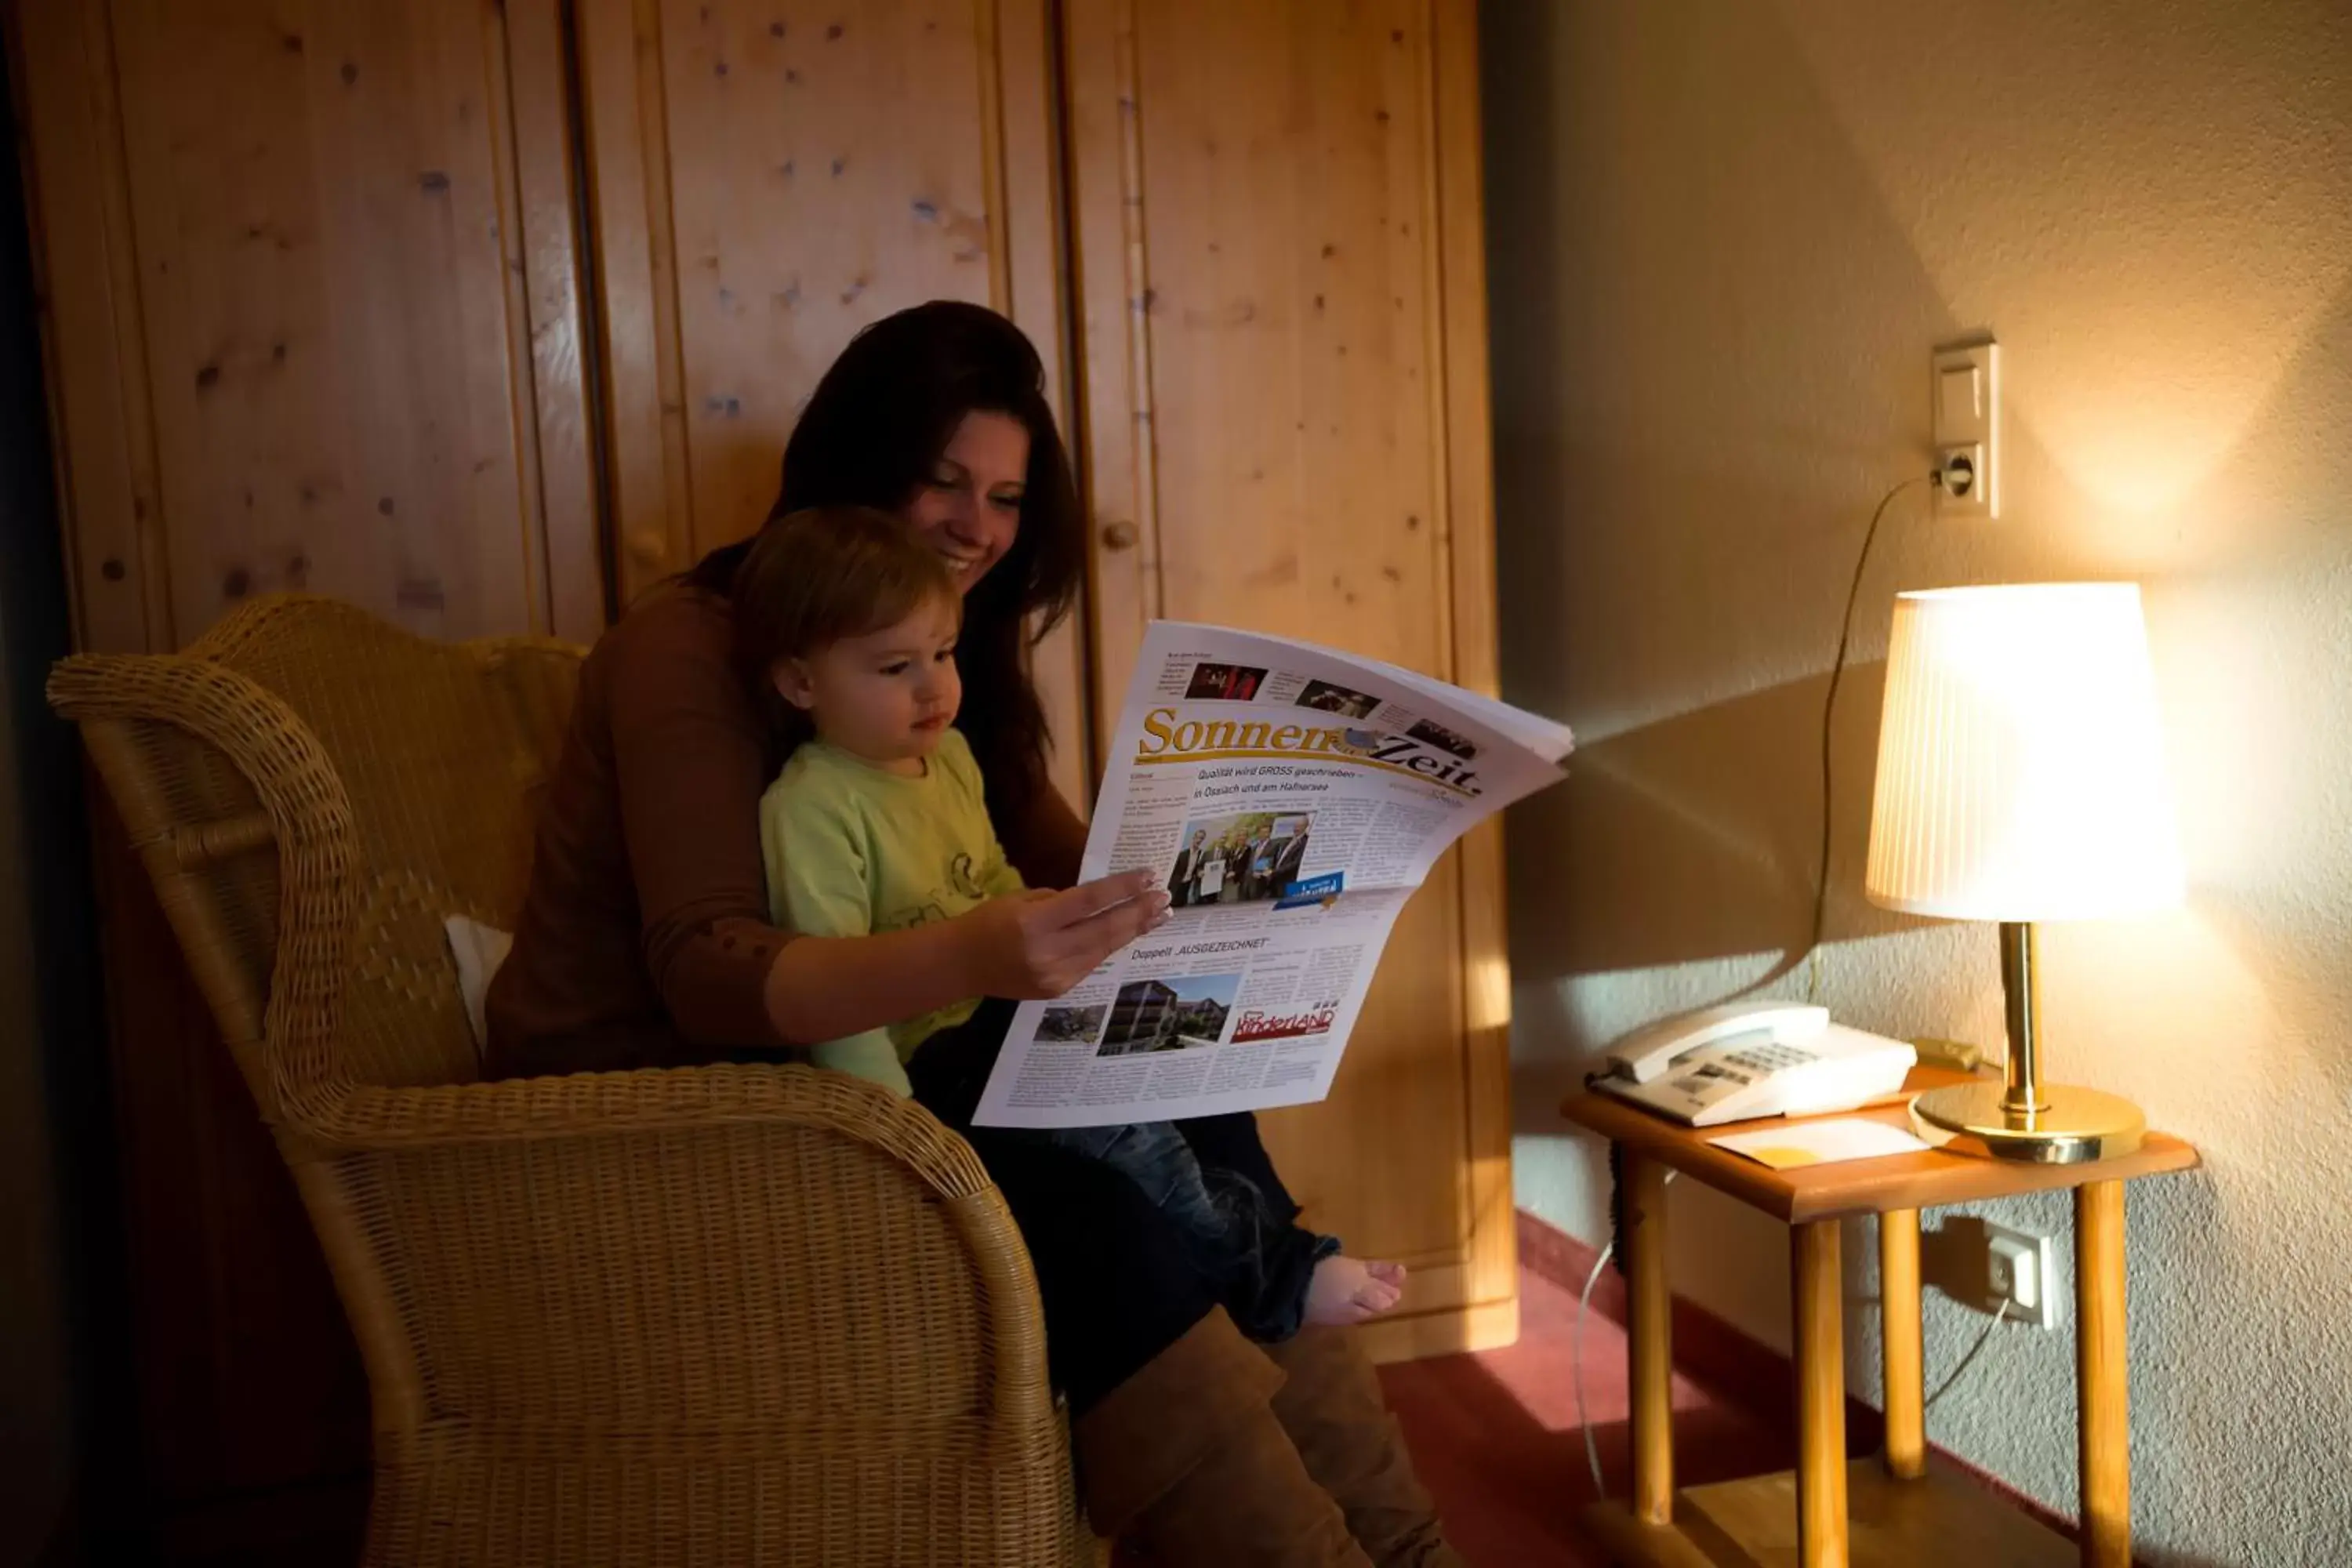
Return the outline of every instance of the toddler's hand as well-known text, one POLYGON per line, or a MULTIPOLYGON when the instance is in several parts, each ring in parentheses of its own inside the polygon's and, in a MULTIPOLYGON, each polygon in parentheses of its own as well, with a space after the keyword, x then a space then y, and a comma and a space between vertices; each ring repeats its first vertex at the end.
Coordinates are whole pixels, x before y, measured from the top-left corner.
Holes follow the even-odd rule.
POLYGON ((1170 897, 1149 870, 1138 870, 1106 878, 1064 891, 1032 890, 991 900, 962 917, 973 994, 1021 1000, 1055 998, 1066 993, 1112 954, 1166 919, 1170 897))

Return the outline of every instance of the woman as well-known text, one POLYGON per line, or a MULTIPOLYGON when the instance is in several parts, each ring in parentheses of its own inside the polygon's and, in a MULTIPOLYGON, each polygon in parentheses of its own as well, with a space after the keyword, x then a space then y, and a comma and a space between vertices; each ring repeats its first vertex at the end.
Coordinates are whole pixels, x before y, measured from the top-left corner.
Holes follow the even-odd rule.
MULTIPOLYGON (((1083 519, 1034 350, 1011 323, 977 306, 937 301, 888 318, 862 332, 820 382, 788 444, 773 519, 811 505, 850 502, 896 510, 936 543, 965 595, 962 730, 981 764, 991 816, 1010 857, 1038 892, 910 931, 856 938, 792 937, 767 925, 756 804, 780 762, 746 673, 735 664, 725 594, 745 547, 723 549, 632 607, 587 658, 567 748, 543 808, 529 898, 488 1003, 492 1073, 511 1076, 782 1058, 799 1043, 840 1037, 967 996, 1055 997, 1166 915, 1169 898, 1147 871, 1073 887, 1085 831, 1046 780, 1044 713, 1023 663, 1024 621, 1046 626, 1068 608, 1084 570, 1083 519)), ((928 1043, 908 1066, 922 1101, 972 1139, 1022 1227, 1045 1301, 1052 1373, 1069 1400, 1083 1494, 1098 1531, 1133 1536, 1167 1564, 1454 1563, 1364 1362, 1342 1332, 1313 1329, 1275 1348, 1244 1341, 1188 1263, 1181 1236, 1124 1175, 1057 1149, 968 1126, 987 1061, 978 1021, 928 1043)), ((1276 1210, 1296 1213, 1246 1115, 1184 1124, 1202 1163, 1255 1182, 1276 1210)))

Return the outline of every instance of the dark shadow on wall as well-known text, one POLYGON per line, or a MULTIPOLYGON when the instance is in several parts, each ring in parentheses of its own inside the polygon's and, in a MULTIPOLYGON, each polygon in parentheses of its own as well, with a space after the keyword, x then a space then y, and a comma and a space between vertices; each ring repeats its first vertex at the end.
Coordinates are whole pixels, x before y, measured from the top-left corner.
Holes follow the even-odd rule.
MULTIPOLYGON (((1505 454, 1524 428, 1555 412, 1560 397, 1553 376, 1523 369, 1525 357, 1509 344, 1555 344, 1562 340, 1563 291, 1555 283, 1564 242, 1556 192, 1569 127, 1555 97, 1541 89, 1541 73, 1528 63, 1556 58, 1563 9, 1551 4, 1501 4, 1480 8, 1480 50, 1488 296, 1494 310, 1492 355, 1499 567, 1548 584, 1562 581, 1569 567, 1565 531, 1555 528, 1512 526, 1518 518, 1560 519, 1570 515, 1563 476, 1557 465, 1511 460, 1505 454)), ((1515 702, 1540 712, 1561 714, 1568 708, 1566 686, 1553 679, 1540 628, 1507 613, 1500 618, 1501 666, 1515 689, 1506 694, 1515 702)))
MULTIPOLYGON (((1583 745, 1571 756, 1568 781, 1514 809, 1508 824, 1514 993, 1521 1008, 1539 1007, 1575 976, 1757 955, 1757 971, 1717 1001, 1761 989, 1801 964, 1811 943, 1821 844, 1821 741, 1826 675, 1768 688, 1583 745)), ((1871 906, 1862 892, 1885 667, 1874 662, 1847 670, 1837 698, 1832 759, 1832 830, 1822 936, 1825 944, 1881 935, 1925 923, 1871 906)), ((1522 1016, 1523 1039, 1573 1039, 1564 1019, 1522 1016)), ((1583 1063, 1557 1062, 1551 1078, 1521 1085, 1523 1093, 1542 1096, 1580 1076, 1583 1063)))
MULTIPOLYGON (((1780 953, 1776 977, 1810 946, 1822 847, 1822 735, 1829 679, 1824 675, 1761 689, 1608 737, 1576 751, 1567 783, 1521 806, 1509 823, 1514 862, 1542 865, 1549 875, 1514 879, 1514 980, 1536 984, 1580 974, 1750 954, 1780 953)), ((1919 924, 1871 906, 1861 894, 1885 670, 1877 661, 1847 669, 1836 698, 1830 789, 1832 819, 1823 942, 1878 935, 1919 924)))

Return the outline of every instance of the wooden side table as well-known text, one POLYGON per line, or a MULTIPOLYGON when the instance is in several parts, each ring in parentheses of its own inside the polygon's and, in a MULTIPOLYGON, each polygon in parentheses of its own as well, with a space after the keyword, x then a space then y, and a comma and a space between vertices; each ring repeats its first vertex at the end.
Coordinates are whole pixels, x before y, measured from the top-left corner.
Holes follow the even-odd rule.
MULTIPOLYGON (((1629 1317, 1633 1497, 1594 1504, 1584 1518, 1617 1562, 1675 1568, 1743 1568, 1792 1563, 1802 1568, 1923 1568, 1936 1564, 2130 1568, 2130 1539, 2125 1312, 2124 1193, 2127 1180, 2194 1167, 2198 1153, 2181 1140, 2152 1132, 2139 1151, 2119 1159, 2067 1166, 2025 1165, 1939 1150, 1777 1172, 1706 1142, 1732 1128, 1688 1129, 1601 1094, 1579 1093, 1562 1106, 1566 1117, 1622 1148, 1629 1317), (2074 1191, 2082 1524, 2079 1547, 1927 1458, 1925 1436, 1918 1214, 1924 1207, 2063 1188, 2074 1191), (1800 1454, 1797 1470, 1675 1491, 1673 1477, 1664 1186, 1673 1170, 1772 1215, 1790 1227, 1800 1454), (1870 1213, 1879 1216, 1887 1449, 1882 1458, 1846 1461, 1839 1220, 1870 1213)), ((1920 1068, 1906 1084, 1906 1096, 1966 1076, 1920 1068)), ((1905 1100, 1851 1114, 1907 1127, 1905 1100)))

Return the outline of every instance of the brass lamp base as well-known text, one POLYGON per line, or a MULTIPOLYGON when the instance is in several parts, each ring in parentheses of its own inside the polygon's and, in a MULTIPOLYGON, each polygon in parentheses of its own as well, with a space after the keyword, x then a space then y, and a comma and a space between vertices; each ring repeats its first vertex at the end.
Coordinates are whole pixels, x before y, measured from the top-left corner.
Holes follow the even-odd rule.
POLYGON ((2129 1154, 2141 1145, 2147 1128, 2140 1108, 2121 1097, 2079 1087, 2037 1084, 2042 1110, 2012 1112, 2004 1106, 2006 1085, 1987 1080, 1937 1089, 1918 1095, 1910 1107, 1911 1121, 1917 1136, 1939 1148, 1963 1138, 1979 1140, 1992 1157, 2023 1163, 2065 1164, 2129 1154))

